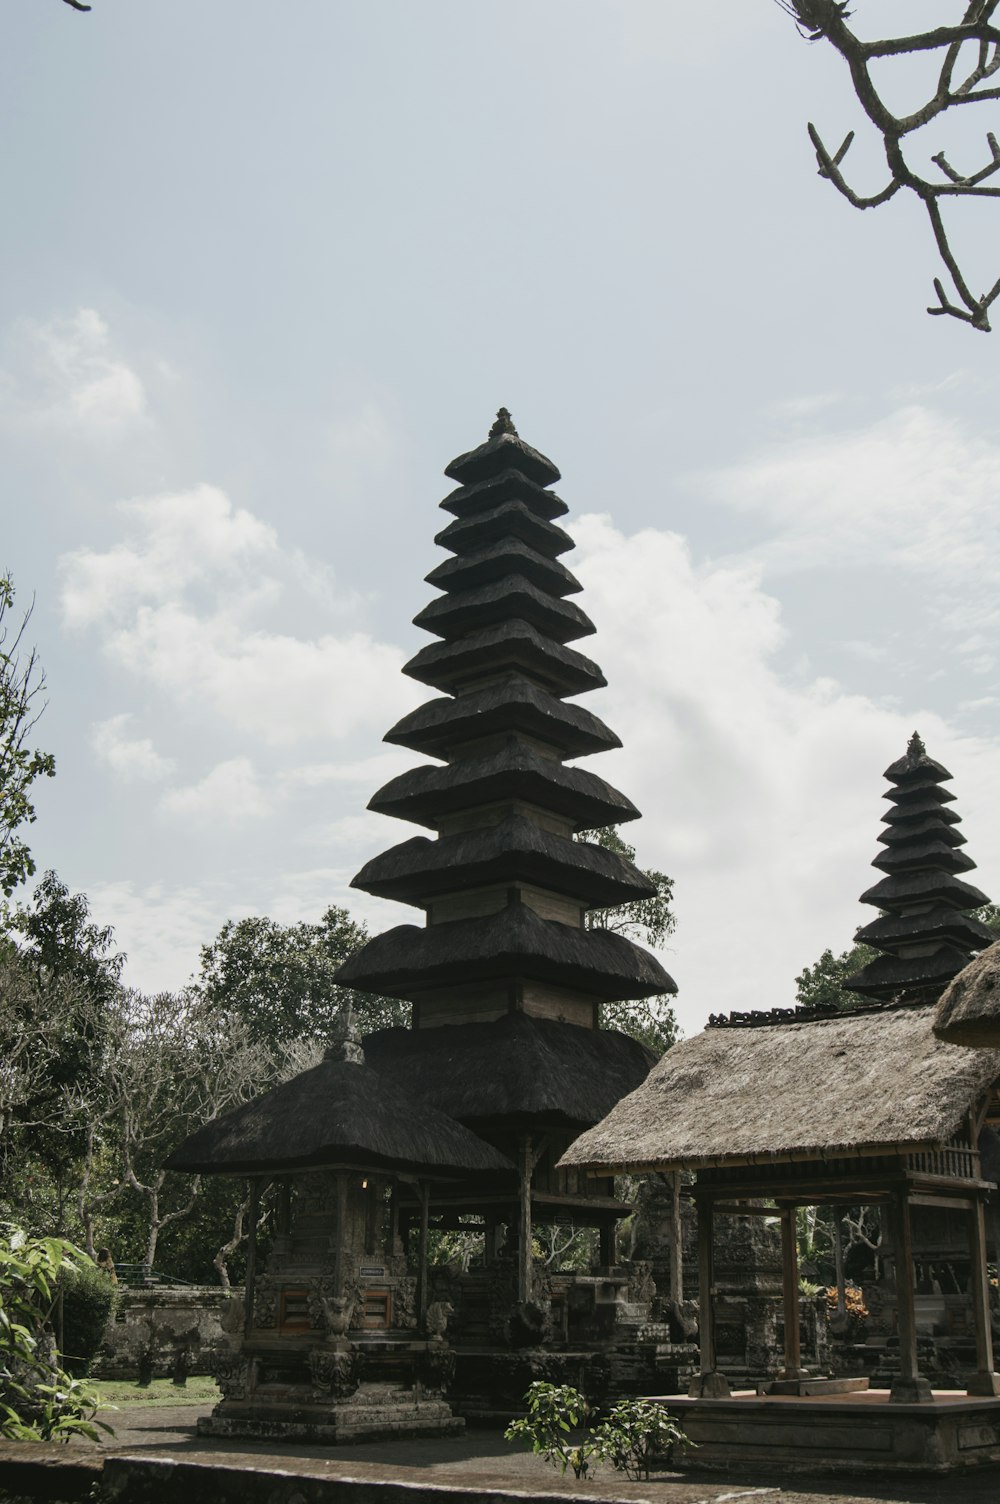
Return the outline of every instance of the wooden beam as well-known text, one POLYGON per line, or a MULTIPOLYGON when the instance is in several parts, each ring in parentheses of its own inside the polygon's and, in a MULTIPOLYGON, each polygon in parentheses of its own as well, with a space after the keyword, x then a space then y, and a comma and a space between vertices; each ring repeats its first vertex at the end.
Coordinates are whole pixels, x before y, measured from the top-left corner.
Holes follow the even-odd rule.
POLYGON ((519 1137, 518 1149, 519 1189, 519 1233, 518 1256, 518 1299, 522 1304, 530 1300, 532 1291, 532 1224, 531 1179, 538 1155, 534 1153, 531 1135, 524 1134, 519 1137))
POLYGON ((729 1382, 717 1369, 714 1298, 715 1292, 714 1281, 713 1210, 710 1203, 700 1202, 697 1209, 698 1258, 699 1264, 699 1318, 700 1374, 692 1382, 690 1392, 692 1396, 707 1398, 721 1397, 730 1394, 729 1382))
POLYGON ((429 1202, 430 1192, 428 1183, 425 1181, 420 1184, 420 1220, 418 1254, 418 1265, 416 1299, 417 1313, 420 1329, 424 1329, 428 1299, 428 1244, 429 1222, 429 1202))
POLYGON ((837 1292, 837 1315, 842 1316, 846 1315, 846 1291, 844 1259, 842 1219, 845 1211, 844 1206, 833 1206, 833 1238, 836 1288, 837 1292))
POLYGON ((683 1299, 683 1224, 681 1195, 682 1191, 681 1171, 674 1171, 671 1176, 672 1187, 671 1221, 671 1258, 669 1282, 669 1297, 672 1302, 679 1306, 683 1299))

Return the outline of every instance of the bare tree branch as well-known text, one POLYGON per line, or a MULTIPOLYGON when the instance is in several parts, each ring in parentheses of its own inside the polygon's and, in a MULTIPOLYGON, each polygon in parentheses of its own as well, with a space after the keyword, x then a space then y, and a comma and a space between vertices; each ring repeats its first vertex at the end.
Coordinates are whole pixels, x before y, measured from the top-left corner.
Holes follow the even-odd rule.
POLYGON ((1000 168, 1000 148, 992 131, 985 134, 990 156, 985 165, 970 174, 959 173, 941 150, 930 158, 942 177, 931 179, 915 163, 905 138, 955 107, 1000 100, 1000 88, 981 88, 982 83, 1000 71, 1000 27, 992 23, 1000 0, 968 0, 962 20, 956 25, 937 27, 903 36, 864 42, 847 24, 851 14, 843 0, 775 0, 810 41, 826 40, 846 61, 858 102, 881 137, 891 180, 880 192, 868 196, 855 191, 840 168, 853 139, 851 131, 835 155, 827 149, 811 121, 807 129, 823 176, 858 210, 879 207, 905 188, 915 194, 925 207, 939 256, 946 267, 952 290, 947 290, 939 277, 933 280, 938 303, 927 310, 933 315, 949 315, 983 332, 990 332, 989 309, 1000 293, 1000 278, 987 292, 975 293, 954 252, 942 213, 942 202, 958 197, 1000 198, 1000 186, 983 186, 1000 168), (943 53, 935 91, 925 103, 907 115, 896 115, 888 106, 871 77, 869 64, 874 60, 935 52, 943 53), (976 61, 958 85, 953 82, 963 46, 976 46, 976 61))

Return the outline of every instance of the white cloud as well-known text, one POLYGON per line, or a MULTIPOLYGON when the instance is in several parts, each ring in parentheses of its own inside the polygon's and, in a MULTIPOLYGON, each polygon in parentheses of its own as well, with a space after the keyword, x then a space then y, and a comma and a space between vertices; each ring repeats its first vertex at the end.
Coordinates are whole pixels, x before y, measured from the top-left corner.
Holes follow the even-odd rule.
POLYGON ((611 687, 588 701, 623 738, 623 750, 586 763, 634 799, 645 817, 626 831, 642 863, 675 876, 679 927, 666 962, 681 987, 678 1013, 688 1029, 698 1027, 709 1011, 787 1005, 793 1001, 795 974, 828 947, 843 948, 865 916, 856 899, 877 878, 871 869, 882 810, 882 770, 903 751, 911 729, 918 725, 931 751, 951 768, 972 856, 982 864, 981 886, 1000 892, 996 858, 1000 805, 989 769, 999 750, 994 742, 956 736, 938 717, 913 705, 900 711, 847 692, 825 677, 799 685, 783 677, 774 658, 783 637, 777 601, 763 590, 755 568, 694 564, 684 539, 651 529, 626 538, 605 517, 587 516, 575 528, 581 556, 575 568, 585 586, 587 606, 601 633, 595 650, 611 687))
POLYGON ((132 718, 131 713, 123 713, 102 721, 96 722, 91 726, 90 737, 91 745, 99 761, 124 778, 131 780, 155 781, 168 776, 175 768, 174 761, 157 752, 149 737, 130 737, 126 733, 132 718))
POLYGON ((219 763, 198 782, 189 786, 169 790, 162 796, 161 807, 171 815, 236 825, 268 815, 272 812, 273 804, 262 784, 250 759, 246 757, 237 757, 219 763))
POLYGON ((55 318, 45 323, 21 325, 20 338, 24 359, 18 359, 18 376, 9 373, 3 384, 7 394, 3 406, 6 414, 31 425, 60 427, 98 440, 117 436, 147 418, 146 392, 140 376, 113 347, 108 324, 95 309, 82 308, 69 318, 55 318))
POLYGON ((177 704, 270 745, 290 745, 312 738, 338 742, 362 725, 385 727, 417 699, 417 691, 399 674, 403 654, 358 629, 307 636, 275 631, 260 619, 280 603, 283 622, 308 599, 316 607, 316 575, 297 552, 280 548, 275 532, 214 487, 202 484, 188 491, 125 503, 121 509, 129 536, 105 551, 83 549, 62 557, 62 608, 67 626, 96 628, 108 657, 177 704))

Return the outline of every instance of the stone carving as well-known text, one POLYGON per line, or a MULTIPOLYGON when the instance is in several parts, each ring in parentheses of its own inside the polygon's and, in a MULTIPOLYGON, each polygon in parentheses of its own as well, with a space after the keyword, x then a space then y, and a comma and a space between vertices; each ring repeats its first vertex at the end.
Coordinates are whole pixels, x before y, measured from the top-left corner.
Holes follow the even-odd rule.
POLYGON ((317 1291, 328 1341, 339 1342, 346 1338, 355 1309, 355 1299, 353 1295, 335 1295, 326 1293, 321 1286, 317 1291))
POLYGON ((256 1361, 237 1353, 218 1354, 213 1363, 213 1373, 225 1400, 247 1400, 252 1392, 255 1373, 256 1361))
POLYGON ((345 1399, 354 1393, 358 1387, 356 1354, 348 1346, 336 1349, 326 1347, 312 1348, 309 1353, 309 1365, 314 1397, 318 1400, 331 1399, 345 1399))
POLYGON ((446 1339, 446 1334, 449 1317, 454 1313, 454 1307, 449 1300, 437 1300, 429 1304, 426 1315, 426 1330, 431 1341, 437 1343, 444 1343, 446 1339))
POLYGON ((443 1394, 449 1386, 454 1374, 456 1359, 454 1351, 447 1346, 442 1336, 430 1341, 419 1365, 420 1379, 427 1394, 443 1394))
POLYGON ((277 1325, 278 1293, 275 1287, 261 1279, 257 1284, 254 1292, 253 1311, 253 1325, 258 1328, 272 1328, 277 1325))

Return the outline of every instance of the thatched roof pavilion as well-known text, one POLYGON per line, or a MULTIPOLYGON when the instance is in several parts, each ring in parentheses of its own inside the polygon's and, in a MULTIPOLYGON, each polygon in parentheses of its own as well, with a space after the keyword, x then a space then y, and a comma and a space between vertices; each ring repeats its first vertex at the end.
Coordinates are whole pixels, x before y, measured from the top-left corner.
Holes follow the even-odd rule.
POLYGON ((935 1033, 940 1039, 957 1045, 994 1051, 1000 1048, 1000 942, 995 942, 972 961, 953 980, 942 995, 933 1023, 935 1033))
POLYGON ((739 1165, 763 1174, 784 1164, 852 1159, 860 1176, 867 1158, 941 1149, 959 1133, 970 1109, 1000 1080, 1000 1050, 974 1052, 941 1043, 932 1032, 933 1007, 929 1005, 843 1013, 808 1022, 716 1027, 676 1044, 654 1068, 642 1086, 618 1103, 603 1121, 576 1140, 563 1157, 563 1164, 599 1171, 691 1169, 739 1165))

